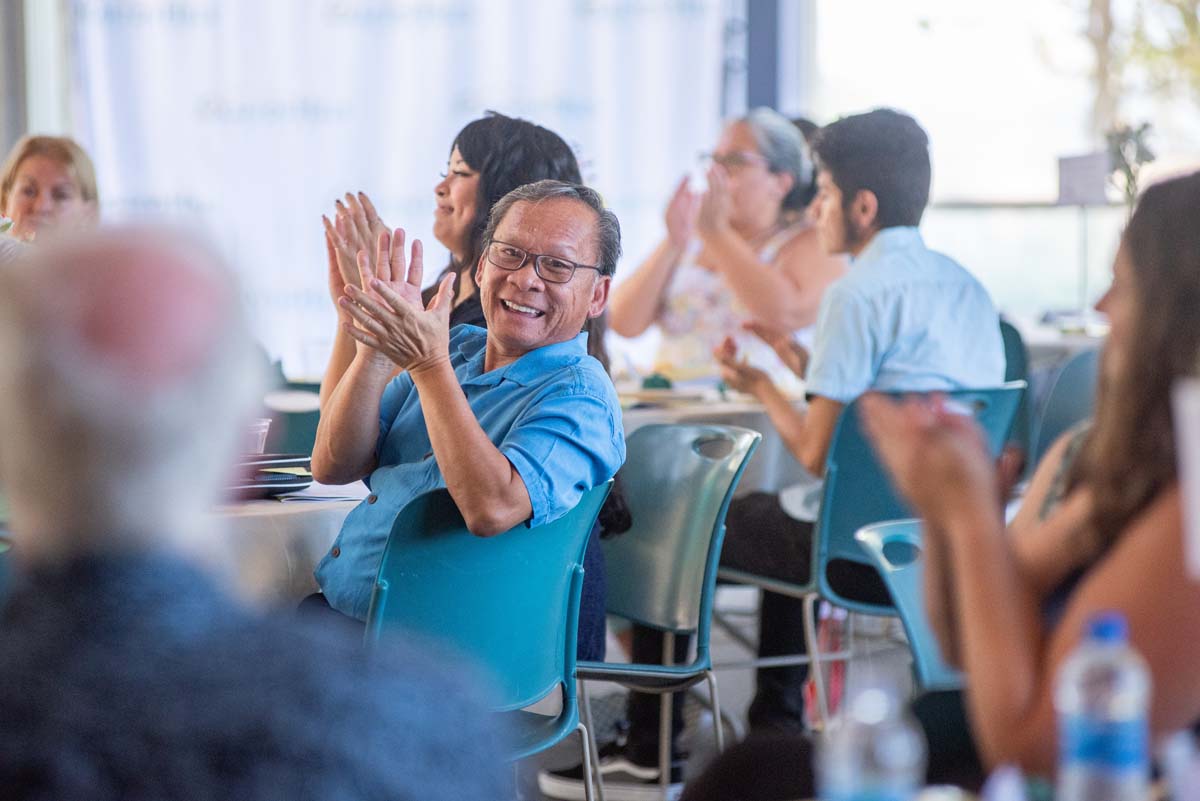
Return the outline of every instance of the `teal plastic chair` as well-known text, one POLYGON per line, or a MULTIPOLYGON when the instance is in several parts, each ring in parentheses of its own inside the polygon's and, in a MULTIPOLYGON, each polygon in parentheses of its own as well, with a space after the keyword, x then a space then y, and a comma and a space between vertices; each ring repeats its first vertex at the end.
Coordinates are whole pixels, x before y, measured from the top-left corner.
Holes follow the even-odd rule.
MULTIPOLYGON (((911 517, 911 511, 896 495, 859 423, 858 400, 846 407, 839 419, 827 458, 822 498, 814 533, 811 578, 807 584, 797 584, 724 567, 719 577, 801 599, 805 601, 805 634, 808 654, 757 661, 763 667, 846 659, 849 654, 821 655, 816 630, 816 603, 823 599, 852 612, 880 616, 895 616, 896 607, 863 601, 840 593, 831 584, 827 571, 834 562, 845 561, 873 567, 871 560, 853 535, 864 526, 881 521, 911 517)), ((1007 438, 1026 387, 1025 382, 1010 382, 996 388, 948 391, 940 394, 972 414, 984 430, 990 455, 997 458, 1007 438)), ((822 670, 812 670, 811 675, 817 691, 818 709, 822 721, 828 720, 828 706, 822 670)), ((894 392, 893 397, 904 397, 917 393, 894 392)))
MULTIPOLYGON (((711 424, 653 424, 636 429, 627 440, 627 459, 620 475, 634 526, 622 535, 603 541, 608 577, 607 612, 665 632, 664 664, 580 662, 576 670, 580 680, 612 681, 643 692, 662 693, 660 749, 660 784, 665 794, 670 775, 671 694, 703 681, 708 682, 718 751, 723 748, 718 691, 710 656, 710 631, 719 557, 724 537, 726 513, 741 474, 762 438, 760 433, 745 428, 711 424), (675 636, 696 633, 696 656, 686 665, 670 665, 675 636)), ((585 724, 591 724, 586 695, 581 688, 585 724)))
POLYGON ((556 521, 532 528, 522 524, 496 537, 477 537, 469 532, 448 491, 443 489, 417 496, 396 517, 382 560, 367 616, 366 639, 370 644, 391 630, 420 635, 453 648, 486 673, 493 708, 511 718, 516 738, 509 756, 513 761, 538 753, 578 730, 582 737, 587 798, 592 798, 592 756, 596 751, 589 732, 580 722, 576 691, 576 651, 584 550, 611 481, 586 492, 575 509, 556 521), (557 688, 562 690, 562 710, 556 717, 520 711, 546 697, 557 688))
POLYGON ((1075 354, 1065 363, 1051 383, 1034 424, 1033 445, 1031 461, 1035 466, 1059 437, 1074 425, 1091 417, 1094 411, 1099 363, 1100 349, 1092 348, 1075 354))
MULTIPOLYGON (((814 536, 813 571, 820 597, 853 612, 876 615, 894 614, 894 608, 865 602, 839 593, 830 583, 827 571, 836 559, 871 565, 854 535, 862 527, 872 523, 912 516, 906 504, 898 498, 859 422, 859 405, 857 401, 846 408, 839 421, 827 460, 822 502, 814 536)), ((991 457, 998 457, 1007 439, 1026 386, 1025 382, 1010 382, 998 388, 953 391, 942 394, 970 412, 983 430, 991 457)), ((907 393, 888 393, 901 398, 907 393)))
POLYGON ((879 572, 892 598, 898 615, 904 627, 911 651, 914 676, 918 687, 923 690, 957 689, 962 687, 962 674, 944 662, 939 644, 929 624, 923 601, 922 527, 919 519, 906 519, 873 524, 857 530, 855 537, 879 572))
MULTIPOLYGON (((1005 320, 1001 319, 999 325, 1003 341, 1006 360, 1005 382, 1022 381, 1029 382, 1029 356, 1022 337, 1017 328, 1005 320)), ((1031 464, 1030 450, 1031 442, 1031 399, 1026 391, 1017 410, 1007 444, 1015 446, 1025 455, 1027 469, 1031 464)))
POLYGON ((268 404, 264 414, 272 420, 265 448, 266 453, 293 454, 311 454, 314 446, 320 415, 317 407, 320 384, 307 382, 289 382, 275 390, 291 393, 303 400, 301 393, 311 396, 311 408, 302 410, 275 409, 268 404))

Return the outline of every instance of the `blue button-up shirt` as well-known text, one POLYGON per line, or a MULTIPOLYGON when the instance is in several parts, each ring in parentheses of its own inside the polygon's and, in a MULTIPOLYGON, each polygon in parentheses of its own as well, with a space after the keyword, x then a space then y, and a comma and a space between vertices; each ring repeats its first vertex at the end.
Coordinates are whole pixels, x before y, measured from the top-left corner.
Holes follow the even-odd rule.
MULTIPOLYGON (((484 373, 486 330, 466 325, 452 329, 449 349, 454 370, 478 423, 521 476, 533 505, 529 526, 552 521, 574 508, 585 491, 611 478, 624 461, 625 449, 619 402, 614 387, 600 363, 586 353, 587 335, 582 333, 572 340, 542 347, 499 369, 484 373)), ((377 467, 367 480, 373 494, 350 513, 334 545, 314 573, 331 607, 347 615, 365 620, 380 560, 397 513, 417 495, 446 486, 430 444, 419 397, 407 372, 400 374, 386 387, 381 402, 377 467)))
MULTIPOLYGON (((878 232, 854 260, 846 274, 827 288, 819 309, 810 364, 806 376, 806 391, 847 405, 868 390, 928 391, 996 387, 1004 382, 1005 359, 997 312, 986 290, 971 274, 949 257, 927 249, 916 227, 889 227, 878 232)), ((802 481, 781 491, 781 505, 790 516, 804 521, 816 520, 824 481, 806 474, 802 481)))
POLYGON ((915 227, 890 227, 877 233, 843 276, 826 290, 818 314, 812 356, 806 379, 806 392, 847 404, 870 389, 881 390, 927 391, 993 387, 1004 383, 1005 359, 997 312, 984 287, 953 259, 928 249, 915 227))

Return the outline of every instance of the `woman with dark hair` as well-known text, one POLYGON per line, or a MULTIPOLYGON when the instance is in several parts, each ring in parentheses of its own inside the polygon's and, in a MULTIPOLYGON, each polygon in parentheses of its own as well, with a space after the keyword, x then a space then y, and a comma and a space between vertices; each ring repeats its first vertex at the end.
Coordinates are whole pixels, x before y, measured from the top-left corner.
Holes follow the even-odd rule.
POLYGON ((825 254, 803 212, 815 193, 813 167, 807 148, 797 128, 779 113, 763 107, 729 123, 711 155, 707 191, 701 196, 692 192, 685 176, 670 199, 665 216, 667 236, 628 279, 614 287, 610 304, 612 329, 625 337, 637 336, 656 324, 664 334, 654 368, 673 380, 719 380, 719 369, 712 354, 728 335, 734 337, 750 360, 782 382, 795 381, 787 345, 796 337, 805 345, 825 288, 845 271, 845 260, 825 254), (747 327, 759 338, 744 333, 747 327))
MULTIPOLYGON (((466 125, 453 140, 445 172, 435 187, 436 209, 432 235, 450 251, 450 262, 422 295, 427 305, 448 273, 457 275, 450 326, 465 324, 487 327, 473 275, 483 253, 484 234, 493 205, 515 188, 547 178, 578 184, 583 183, 576 156, 568 144, 554 132, 530 122, 491 111, 466 125)), ((342 328, 342 322, 352 320, 336 305, 348 284, 360 285, 358 259, 374 259, 379 234, 389 231, 365 192, 339 199, 334 222, 323 216, 328 254, 329 291, 338 313, 339 323, 330 359, 321 387, 322 405, 354 358, 355 342, 342 328)), ((621 494, 615 486, 601 512, 598 527, 585 555, 585 576, 580 617, 578 659, 603 660, 605 640, 604 602, 606 593, 604 563, 597 536, 627 530, 631 524, 621 494)), ((608 368, 608 357, 605 347, 605 315, 587 320, 588 352, 608 368)), ((414 255, 421 250, 420 240, 411 242, 414 255)))
MULTIPOLYGON (((1010 762, 1033 774, 1052 774, 1058 749, 1052 696, 1057 672, 1084 636, 1088 620, 1100 611, 1119 611, 1128 622, 1132 643, 1148 663, 1153 689, 1149 723, 1153 739, 1200 721, 1200 584, 1186 574, 1170 390, 1177 379, 1197 374, 1200 348, 1200 232, 1200 172, 1147 188, 1124 233, 1114 264, 1112 285, 1097 305, 1112 326, 1102 354, 1101 385, 1093 424, 1064 434, 1039 465, 1019 514, 1005 530, 996 473, 975 423, 932 400, 893 401, 881 396, 863 398, 863 420, 878 452, 898 487, 924 519, 925 603, 945 656, 964 670, 969 693, 920 697, 913 707, 930 741, 930 781, 979 782, 985 769, 1010 762)), ((805 786, 727 794, 747 750, 779 751, 776 742, 746 745, 683 796, 688 799, 799 797, 812 789, 805 786)), ((810 782, 807 769, 794 775, 810 782)))

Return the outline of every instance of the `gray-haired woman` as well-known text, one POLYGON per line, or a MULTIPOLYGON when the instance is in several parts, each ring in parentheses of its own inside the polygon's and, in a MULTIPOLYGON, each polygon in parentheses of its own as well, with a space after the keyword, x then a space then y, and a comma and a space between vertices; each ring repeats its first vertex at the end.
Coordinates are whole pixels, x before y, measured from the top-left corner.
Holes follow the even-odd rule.
POLYGON ((714 384, 720 376, 712 352, 729 335, 739 340, 740 350, 777 380, 786 380, 792 371, 772 350, 796 337, 803 343, 805 332, 814 322, 823 290, 845 271, 844 260, 826 255, 803 211, 813 196, 813 169, 804 140, 792 122, 771 109, 759 108, 727 124, 710 159, 707 192, 696 195, 683 178, 665 210, 667 236, 629 278, 614 288, 610 306, 610 327, 622 336, 637 336, 656 323, 664 333, 655 368, 674 380, 710 379, 714 384), (746 334, 749 325, 765 342, 746 334))

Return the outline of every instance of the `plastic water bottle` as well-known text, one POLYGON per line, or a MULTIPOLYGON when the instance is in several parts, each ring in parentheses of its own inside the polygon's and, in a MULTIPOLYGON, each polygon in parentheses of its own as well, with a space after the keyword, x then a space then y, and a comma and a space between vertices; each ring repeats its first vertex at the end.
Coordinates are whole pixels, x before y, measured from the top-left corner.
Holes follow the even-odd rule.
POLYGON ((1060 670, 1055 691, 1055 701, 1059 730, 1059 763, 1055 801, 1142 801, 1147 797, 1149 773, 1149 737, 1148 716, 1150 681, 1146 665, 1138 653, 1129 646, 1126 620, 1119 613, 1103 613, 1089 621, 1088 636, 1070 656, 1060 670))
POLYGON ((924 784, 926 747, 922 731, 908 711, 907 706, 894 684, 872 681, 850 696, 844 707, 840 724, 830 730, 822 740, 818 763, 819 797, 825 801, 910 801, 924 784))

